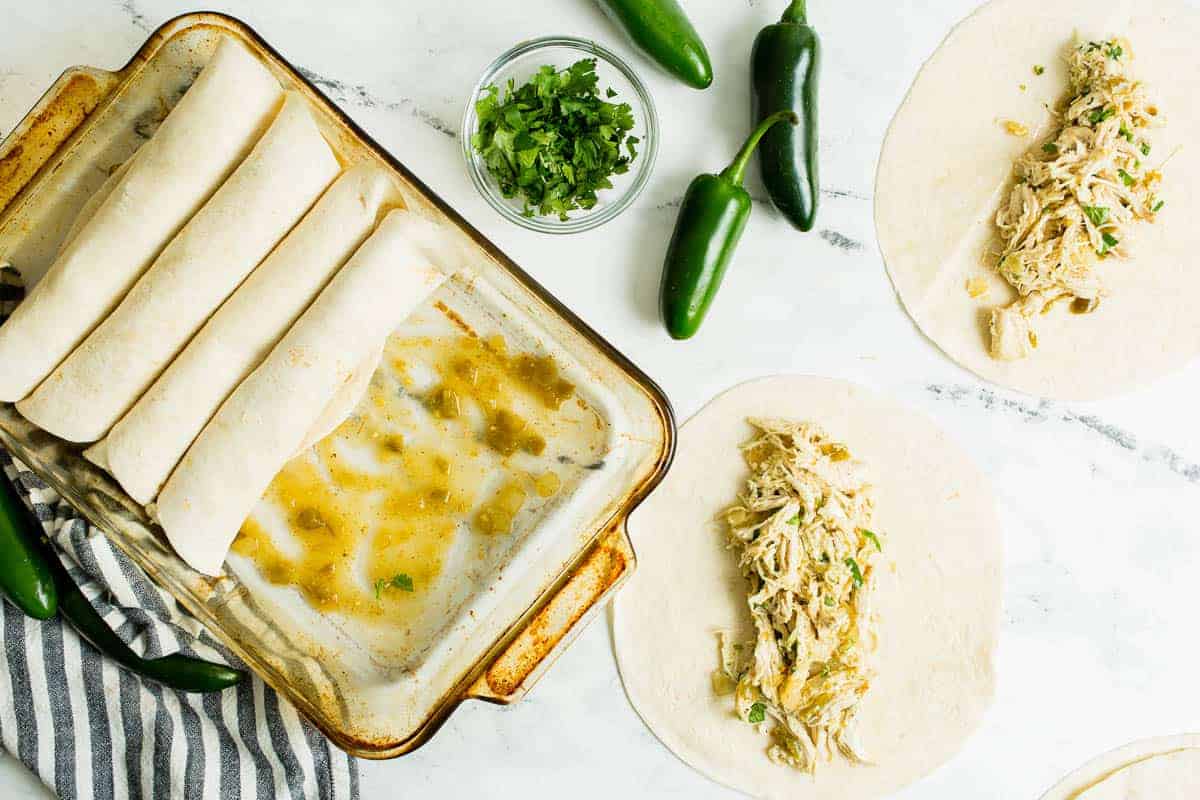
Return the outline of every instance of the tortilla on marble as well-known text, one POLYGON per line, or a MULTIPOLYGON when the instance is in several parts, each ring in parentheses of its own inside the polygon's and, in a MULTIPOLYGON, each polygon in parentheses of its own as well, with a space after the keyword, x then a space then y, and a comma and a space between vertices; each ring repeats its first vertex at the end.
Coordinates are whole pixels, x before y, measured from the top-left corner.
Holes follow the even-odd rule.
POLYGON ((101 438, 144 393, 218 307, 285 236, 339 172, 339 164, 312 117, 301 94, 289 93, 277 117, 245 160, 171 242, 115 309, 28 398, 16 404, 19 412, 36 425, 70 442, 93 442, 101 438))
POLYGON ((237 41, 224 37, 207 65, 152 138, 135 153, 124 175, 65 248, 0 331, 0 401, 15 402, 26 396, 112 311, 160 252, 251 150, 273 118, 284 93, 275 78, 237 41))
POLYGON ((1200 734, 1184 734, 1139 740, 1107 752, 1089 761, 1063 778, 1042 796, 1040 800, 1109 800, 1114 797, 1123 798, 1165 800, 1196 796, 1200 790, 1200 734), (1185 794, 1170 794, 1175 786, 1185 790, 1185 794), (1147 787, 1159 793, 1145 793, 1147 787))
POLYGON ((1098 783, 1077 795, 1078 800, 1192 800, 1200 794, 1200 749, 1192 748, 1156 755, 1122 767, 1098 783))
MULTIPOLYGON (((149 504, 199 432, 237 385, 261 362, 336 272, 368 236, 385 208, 401 202, 391 177, 372 164, 364 163, 345 172, 266 259, 249 276, 102 441, 86 452, 87 457, 105 467, 138 503, 149 504)), ((359 400, 356 396, 342 399, 351 405, 343 414, 336 407, 329 412, 335 428, 359 400)))
POLYGON ((1063 399, 1093 399, 1123 392, 1177 369, 1200 353, 1200 318, 1193 299, 1200 291, 1200 272, 1192 267, 1200 246, 1200 227, 1193 222, 1200 208, 1200 150, 1191 142, 1200 130, 1200 64, 1193 52, 1200 31, 1200 13, 1176 0, 992 0, 957 26, 922 68, 888 131, 878 165, 875 207, 878 240, 897 294, 920 330, 956 362, 991 382, 1035 395, 1063 399), (1062 303, 1039 320, 1038 349, 1022 361, 1000 361, 989 356, 987 324, 991 309, 1011 302, 1017 295, 994 269, 997 248, 993 218, 1008 188, 1014 159, 1053 133, 1054 119, 1047 109, 1068 93, 1067 68, 1062 56, 1077 34, 1085 38, 1126 36, 1133 48, 1133 73, 1145 82, 1166 122, 1150 130, 1152 167, 1166 160, 1161 195, 1166 204, 1155 222, 1137 224, 1128 259, 1108 259, 1099 267, 1109 293, 1094 313, 1078 316, 1062 303), (987 294, 972 299, 964 285, 973 277, 986 280, 987 294), (1028 126, 1030 134, 1022 138, 1004 132, 1005 119, 1028 126))
POLYGON ((460 257, 440 227, 407 211, 391 211, 265 359, 234 391, 202 431, 162 489, 152 510, 177 553, 195 570, 216 576, 240 527, 279 470, 297 452, 340 387, 352 380, 356 367, 375 354, 393 328, 445 279, 460 257))
POLYGON ((860 800, 881 797, 922 777, 952 757, 975 728, 992 699, 1002 584, 1002 541, 993 495, 985 477, 955 443, 928 420, 860 387, 842 381, 807 376, 771 377, 740 385, 718 397, 682 426, 673 470, 629 521, 639 568, 613 603, 613 634, 621 678, 632 705, 655 735, 681 759, 713 780, 753 796, 799 800, 860 800), (729 631, 734 643, 753 637, 744 584, 717 513, 735 501, 747 473, 738 447, 751 437, 750 416, 814 421, 867 465, 875 499, 874 524, 886 539, 872 601, 877 613, 876 677, 858 709, 857 737, 872 765, 853 765, 842 759, 817 764, 815 777, 767 759, 769 739, 734 713, 732 697, 715 695, 710 677, 719 664, 717 631, 729 631))

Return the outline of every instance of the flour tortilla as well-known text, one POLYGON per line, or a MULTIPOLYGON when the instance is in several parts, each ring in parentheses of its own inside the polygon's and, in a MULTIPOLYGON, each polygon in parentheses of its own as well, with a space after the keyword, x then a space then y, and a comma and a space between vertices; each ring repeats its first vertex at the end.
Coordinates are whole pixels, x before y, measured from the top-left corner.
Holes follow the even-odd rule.
POLYGON ((96 192, 87 199, 81 208, 63 240, 58 251, 59 256, 64 253, 80 232, 84 228, 123 179, 133 162, 132 156, 111 172, 96 192))
POLYGON ((1200 792, 1200 749, 1185 749, 1176 752, 1159 755, 1131 764, 1119 770, 1096 785, 1084 791, 1078 796, 1079 800, 1194 800, 1200 792))
POLYGON ((223 38, 211 60, 153 136, 137 151, 123 179, 118 183, 5 324, 0 327, 0 402, 16 402, 30 393, 117 304, 168 243, 249 152, 273 118, 283 94, 278 82, 240 43, 223 38))
POLYGON ((1041 800, 1171 800, 1200 796, 1200 733, 1140 740, 1102 754, 1068 775, 1042 796, 1041 800))
POLYGON ((992 698, 1002 582, 1002 546, 994 499, 985 477, 950 439, 926 419, 854 384, 814 376, 772 377, 743 384, 719 396, 682 427, 674 466, 665 480, 629 521, 638 567, 629 584, 614 600, 613 633, 622 681, 633 706, 658 738, 686 763, 716 781, 753 796, 802 800, 859 800, 883 796, 922 777, 953 756, 976 727, 992 698), (877 676, 861 707, 858 730, 865 752, 878 766, 851 765, 841 760, 818 764, 815 778, 767 760, 768 738, 734 715, 732 696, 716 697, 709 678, 718 665, 717 630, 731 631, 735 642, 753 639, 744 585, 716 514, 734 501, 747 475, 738 447, 752 436, 747 416, 772 416, 814 421, 866 463, 876 499, 875 529, 887 535, 873 605, 878 614, 877 676))
POLYGON ((1193 267, 1200 245, 1200 227, 1194 222, 1200 209, 1200 149, 1194 142, 1200 131, 1200 60, 1195 59, 1195 42, 1200 36, 1200 13, 1176 0, 993 0, 957 26, 922 69, 892 124, 882 150, 877 176, 875 214, 878 238, 891 278, 905 307, 922 331, 952 359, 989 381, 1035 395, 1064 399, 1095 399, 1125 391, 1179 368, 1200 353, 1200 320, 1195 299, 1200 293, 1200 272, 1193 267), (1148 132, 1153 148, 1147 163, 1154 168, 1166 159, 1161 197, 1167 203, 1156 222, 1135 224, 1130 259, 1106 261, 1101 274, 1110 293, 1092 315, 1074 315, 1062 303, 1038 322, 1039 347, 1031 357, 1013 363, 994 360, 988 354, 987 321, 990 309, 1017 296, 994 270, 993 218, 1009 185, 1013 159, 1050 136, 1056 124, 1042 103, 1054 105, 1068 92, 1067 68, 1062 56, 1077 32, 1084 38, 1127 36, 1133 48, 1132 73, 1147 84, 1149 95, 1161 110, 1166 124, 1148 132), (964 287, 970 277, 987 278, 991 287, 985 298, 971 299, 964 287), (1008 136, 1001 124, 1007 118, 1029 126, 1030 137, 1008 136), (1033 65, 1045 65, 1044 75, 1034 75, 1033 65))
POLYGON ((366 394, 372 378, 382 362, 384 343, 381 343, 375 352, 357 366, 349 379, 341 385, 316 421, 310 428, 303 441, 297 449, 296 456, 306 451, 331 434, 350 416, 366 394))
MULTIPOLYGON (((339 387, 316 421, 311 427, 294 455, 299 455, 312 447, 336 430, 353 412, 365 395, 370 383, 382 360, 383 345, 377 352, 358 365, 344 384, 339 387)), ((111 473, 107 450, 110 436, 85 449, 84 455, 91 462, 111 473)))
POLYGON ((151 501, 195 437, 235 387, 259 364, 317 295, 321 289, 369 235, 386 205, 396 206, 401 200, 391 178, 376 166, 365 162, 342 175, 278 246, 219 309, 151 387, 98 445, 86 453, 93 461, 101 461, 132 498, 143 505, 151 501))
POLYGON ((102 437, 141 396, 218 307, 285 236, 339 172, 339 165, 299 93, 289 93, 278 116, 247 158, 169 245, 118 306, 30 396, 16 406, 28 420, 53 434, 73 442, 92 442, 102 437))
POLYGON ((278 471, 297 451, 338 389, 352 380, 355 368, 377 352, 389 333, 446 278, 443 270, 452 271, 458 258, 445 231, 407 211, 392 211, 257 368, 241 383, 206 426, 164 486, 153 509, 176 553, 195 569, 209 575, 219 574, 224 558, 241 525, 278 471))

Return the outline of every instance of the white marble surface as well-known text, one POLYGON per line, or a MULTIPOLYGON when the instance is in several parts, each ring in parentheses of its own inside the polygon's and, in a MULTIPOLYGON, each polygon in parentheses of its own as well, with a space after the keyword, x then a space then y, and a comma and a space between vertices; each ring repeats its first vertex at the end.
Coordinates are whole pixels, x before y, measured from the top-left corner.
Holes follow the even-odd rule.
MULTIPOLYGON (((959 757, 897 798, 1032 798, 1085 758, 1136 738, 1200 730, 1200 705, 1193 678, 1200 666, 1200 638, 1193 612, 1200 590, 1194 571, 1200 563, 1200 429, 1195 420, 1200 364, 1127 396, 1096 404, 1051 404, 987 387, 945 359, 911 324, 893 295, 874 242, 871 198, 874 167, 883 131, 919 64, 976 0, 810 0, 811 16, 827 44, 821 110, 825 194, 817 232, 799 236, 760 203, 716 306, 700 335, 685 345, 668 340, 654 316, 661 258, 679 196, 693 173, 722 167, 746 131, 747 52, 755 32, 778 15, 784 0, 685 0, 715 58, 716 84, 705 94, 663 78, 628 46, 589 0, 370 0, 322 5, 263 1, 213 5, 246 19, 288 58, 307 69, 364 127, 537 278, 660 382, 683 420, 715 393, 745 378, 787 370, 850 378, 893 395, 939 420, 978 460, 994 480, 1007 536, 1007 576, 997 702, 959 757), (633 59, 657 99, 664 139, 654 179, 632 211, 598 231, 566 238, 541 237, 506 224, 476 195, 464 171, 455 132, 468 89, 488 61, 519 39, 553 33, 593 36, 633 59)), ((730 795, 675 760, 640 723, 621 691, 606 622, 594 623, 524 702, 507 709, 467 703, 426 747, 400 761, 361 764, 363 797, 721 797, 730 795)), ((120 66, 157 24, 188 8, 183 3, 141 0, 40 3, 5 1, 0 4, 0 130, 8 131, 64 67, 73 64, 120 66)), ((36 787, 10 759, 0 757, 0 797, 22 797, 36 787)))

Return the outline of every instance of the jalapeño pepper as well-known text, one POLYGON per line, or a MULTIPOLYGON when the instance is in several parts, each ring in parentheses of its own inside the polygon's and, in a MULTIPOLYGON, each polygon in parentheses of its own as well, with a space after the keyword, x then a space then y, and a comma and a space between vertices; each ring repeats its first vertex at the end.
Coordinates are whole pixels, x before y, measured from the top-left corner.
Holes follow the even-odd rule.
POLYGON ((774 128, 765 135, 759 147, 759 159, 763 182, 775 206, 791 224, 802 231, 809 231, 813 227, 819 198, 818 151, 818 83, 821 49, 817 33, 806 23, 806 0, 793 0, 778 23, 764 28, 756 38, 752 54, 751 78, 754 122, 761 121, 779 110, 790 109, 800 114, 800 124, 795 127, 785 126, 774 128))
POLYGON ((102 653, 133 672, 172 688, 188 692, 205 692, 218 691, 238 683, 243 676, 241 672, 226 666, 179 654, 174 654, 155 659, 146 659, 139 656, 114 633, 71 578, 48 542, 43 547, 48 560, 58 596, 58 611, 86 639, 102 653))
POLYGON ((667 71, 693 88, 706 89, 713 81, 713 71, 706 47, 677 0, 602 0, 601 4, 608 16, 616 21, 627 33, 633 42, 667 71))
POLYGON ((224 665, 206 661, 176 653, 154 659, 146 659, 139 656, 115 634, 75 584, 55 555, 51 554, 55 562, 52 568, 59 599, 59 612, 86 639, 102 653, 133 672, 171 688, 187 692, 210 692, 222 690, 239 683, 244 673, 224 665))
POLYGON ((694 179, 685 194, 666 257, 660 297, 663 320, 670 335, 677 339, 689 338, 696 333, 716 293, 750 215, 752 203, 749 193, 742 186, 746 165, 760 139, 776 124, 785 121, 794 126, 799 121, 795 112, 783 109, 762 121, 746 141, 730 165, 718 175, 704 174, 694 179))
POLYGON ((244 673, 226 666, 179 654, 174 654, 155 659, 146 659, 137 655, 114 633, 72 580, 50 543, 42 540, 40 523, 19 499, 4 477, 0 474, 0 558, 9 558, 14 553, 27 556, 28 561, 16 560, 0 561, 0 585, 21 609, 35 618, 46 619, 58 612, 86 639, 100 651, 131 671, 172 688, 190 692, 218 691, 238 683, 244 673), (13 590, 13 575, 17 576, 34 589, 13 590), (15 551, 9 549, 15 541, 21 548, 15 551), (17 597, 30 598, 18 603, 17 597))
POLYGON ((43 620, 54 616, 57 610, 57 596, 50 566, 39 544, 41 533, 40 525, 34 525, 27 510, 4 475, 0 472, 0 592, 25 614, 36 619, 43 620))

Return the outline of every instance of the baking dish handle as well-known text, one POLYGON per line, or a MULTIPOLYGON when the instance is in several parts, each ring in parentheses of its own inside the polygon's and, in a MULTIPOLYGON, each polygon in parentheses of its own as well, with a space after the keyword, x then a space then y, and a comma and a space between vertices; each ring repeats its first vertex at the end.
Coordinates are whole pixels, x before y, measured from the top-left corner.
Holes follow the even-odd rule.
POLYGON ((87 67, 73 67, 62 74, 21 121, 0 144, 0 221, 6 216, 14 201, 40 170, 68 140, 84 121, 110 93, 119 81, 119 74, 87 67))
POLYGON ((619 587, 633 573, 635 558, 628 534, 625 519, 621 519, 602 534, 574 568, 570 570, 519 629, 518 633, 499 653, 486 670, 466 692, 466 697, 504 704, 515 702, 525 695, 555 660, 601 610, 619 587))

